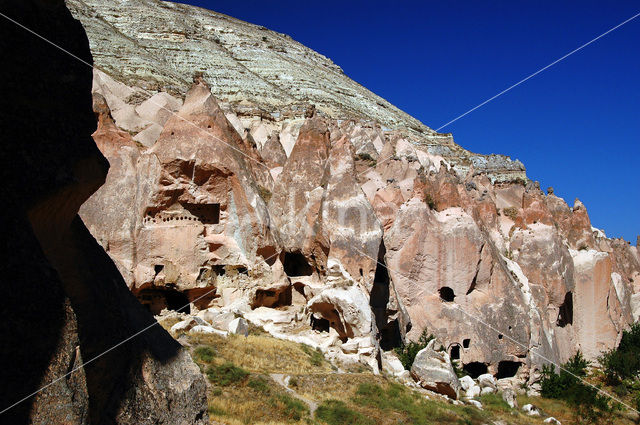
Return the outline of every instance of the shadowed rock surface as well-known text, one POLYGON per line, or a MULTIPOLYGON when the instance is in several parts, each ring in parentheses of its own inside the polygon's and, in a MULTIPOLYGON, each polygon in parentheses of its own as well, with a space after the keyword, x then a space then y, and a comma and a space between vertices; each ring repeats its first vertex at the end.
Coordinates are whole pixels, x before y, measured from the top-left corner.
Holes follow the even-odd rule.
POLYGON ((0 50, 5 61, 1 72, 0 127, 2 134, 3 221, 6 225, 3 240, 3 258, 0 337, 3 342, 0 398, 3 410, 53 381, 50 386, 0 415, 0 423, 13 424, 184 424, 205 423, 206 406, 205 381, 189 356, 161 327, 156 326, 110 351, 104 352, 156 322, 128 290, 117 268, 87 230, 77 214, 82 203, 104 183, 108 165, 90 136, 97 127, 91 99, 92 71, 88 40, 80 23, 72 18, 63 1, 23 0, 2 2, 1 11, 89 64, 85 64, 8 21, 1 25, 0 50), (78 367, 96 357, 86 368, 78 367))

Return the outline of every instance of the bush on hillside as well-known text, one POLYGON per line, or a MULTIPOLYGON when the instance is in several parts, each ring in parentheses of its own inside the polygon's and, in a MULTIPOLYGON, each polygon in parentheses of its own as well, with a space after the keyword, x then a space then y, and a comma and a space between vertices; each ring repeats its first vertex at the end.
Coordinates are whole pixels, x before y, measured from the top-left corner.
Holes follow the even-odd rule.
POLYGON ((411 367, 416 356, 419 351, 426 347, 429 342, 435 338, 432 334, 428 334, 425 328, 422 333, 420 337, 417 342, 410 341, 410 342, 394 349, 395 352, 406 370, 410 370, 411 367))
POLYGON ((237 382, 243 381, 249 374, 248 372, 241 368, 236 366, 233 363, 227 362, 218 366, 209 366, 206 371, 206 375, 212 383, 222 386, 227 386, 237 382))
POLYGON ((582 423, 599 423, 613 408, 609 403, 609 397, 600 394, 598 389, 584 382, 590 362, 583 357, 582 353, 578 352, 575 356, 561 366, 559 373, 556 373, 554 365, 544 365, 541 380, 541 395, 546 398, 565 400, 571 406, 582 423))
POLYGON ((316 411, 316 417, 329 425, 372 425, 373 421, 367 418, 363 415, 347 407, 347 405, 342 401, 330 399, 323 401, 316 411))
POLYGON ((608 385, 617 385, 626 379, 635 379, 640 372, 640 357, 638 354, 640 351, 640 323, 634 323, 630 329, 624 331, 620 343, 617 348, 604 352, 599 360, 604 370, 608 385))

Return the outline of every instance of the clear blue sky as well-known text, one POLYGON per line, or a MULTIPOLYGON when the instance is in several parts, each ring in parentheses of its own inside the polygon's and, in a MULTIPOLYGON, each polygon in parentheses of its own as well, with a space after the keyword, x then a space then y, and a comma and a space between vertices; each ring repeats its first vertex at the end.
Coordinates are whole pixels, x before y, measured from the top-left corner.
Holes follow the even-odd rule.
MULTIPOLYGON (((187 0, 182 2, 207 8, 284 33, 330 58, 343 69, 348 76, 433 128, 437 128, 516 82, 639 12, 640 1, 425 1, 378 2, 325 0, 320 2, 288 1, 187 0)), ((506 154, 523 162, 531 179, 540 181, 542 188, 550 186, 571 205, 577 196, 587 206, 593 225, 604 229, 609 237, 623 237, 635 244, 640 226, 640 22, 638 18, 441 131, 452 132, 457 143, 474 152, 506 154)))

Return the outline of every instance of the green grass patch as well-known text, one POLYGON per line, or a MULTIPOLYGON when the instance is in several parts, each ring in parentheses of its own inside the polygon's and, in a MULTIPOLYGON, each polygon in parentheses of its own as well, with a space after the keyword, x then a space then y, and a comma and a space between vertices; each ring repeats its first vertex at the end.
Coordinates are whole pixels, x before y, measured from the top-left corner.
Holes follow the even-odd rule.
POLYGON ((325 361, 324 356, 320 350, 318 349, 314 349, 311 347, 307 345, 303 344, 302 346, 302 350, 309 356, 309 362, 314 366, 320 366, 325 361))
POLYGON ((435 404, 428 401, 416 393, 399 384, 391 383, 385 388, 375 384, 363 383, 359 387, 353 400, 355 404, 374 408, 385 411, 392 411, 399 412, 405 415, 409 418, 411 424, 422 425, 430 424, 432 419, 441 417, 440 410, 435 404))
POLYGON ((329 425, 373 425, 374 423, 371 419, 367 418, 361 414, 347 407, 347 405, 342 401, 330 399, 323 402, 316 411, 316 417, 322 421, 329 425))
POLYGON ((273 407, 279 410, 289 419, 298 421, 309 414, 308 406, 302 401, 283 393, 270 397, 269 402, 273 407))
POLYGON ((261 393, 265 394, 269 394, 270 392, 270 387, 268 383, 267 379, 261 376, 256 376, 258 377, 251 377, 248 382, 248 386, 253 389, 261 393))
POLYGON ((199 362, 206 363, 211 363, 216 356, 216 352, 212 347, 206 346, 200 346, 194 349, 194 359, 199 362))
POLYGON ((249 373, 243 369, 236 366, 229 362, 223 364, 218 366, 209 366, 206 370, 206 374, 209 380, 213 383, 222 386, 227 386, 237 382, 243 381, 247 377, 249 373))
POLYGON ((511 409, 507 402, 503 399, 501 394, 495 393, 491 394, 485 394, 478 397, 478 400, 482 403, 483 407, 489 409, 494 410, 505 411, 510 411, 511 409))

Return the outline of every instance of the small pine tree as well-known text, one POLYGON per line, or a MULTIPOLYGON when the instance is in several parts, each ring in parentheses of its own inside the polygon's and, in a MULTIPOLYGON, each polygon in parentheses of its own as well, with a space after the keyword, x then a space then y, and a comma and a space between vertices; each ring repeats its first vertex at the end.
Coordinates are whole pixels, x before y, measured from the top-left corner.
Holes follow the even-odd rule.
POLYGON ((394 350, 406 370, 410 369, 418 352, 427 346, 428 343, 435 338, 432 334, 428 334, 425 328, 422 333, 420 337, 417 342, 410 341, 406 344, 404 344, 400 347, 396 347, 394 350))

